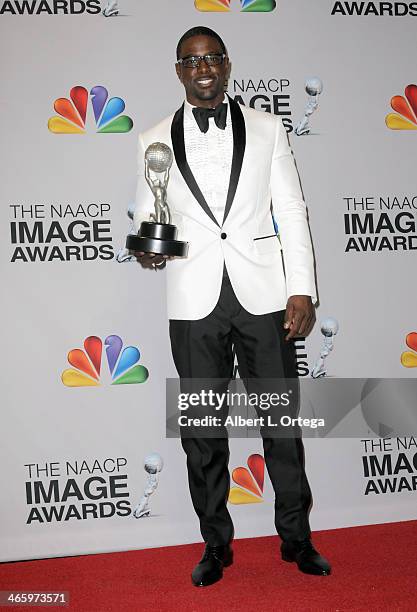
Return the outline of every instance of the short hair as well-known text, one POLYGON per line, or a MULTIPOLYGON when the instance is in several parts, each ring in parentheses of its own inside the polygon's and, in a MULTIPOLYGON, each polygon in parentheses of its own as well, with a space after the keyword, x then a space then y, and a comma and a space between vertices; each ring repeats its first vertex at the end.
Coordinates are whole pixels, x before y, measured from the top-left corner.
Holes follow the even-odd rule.
POLYGON ((195 26, 184 33, 181 37, 178 43, 176 51, 177 60, 180 59, 180 53, 182 44, 187 40, 195 36, 205 36, 210 37, 216 39, 219 43, 224 54, 228 54, 227 53, 226 47, 220 35, 210 28, 203 26, 195 26))

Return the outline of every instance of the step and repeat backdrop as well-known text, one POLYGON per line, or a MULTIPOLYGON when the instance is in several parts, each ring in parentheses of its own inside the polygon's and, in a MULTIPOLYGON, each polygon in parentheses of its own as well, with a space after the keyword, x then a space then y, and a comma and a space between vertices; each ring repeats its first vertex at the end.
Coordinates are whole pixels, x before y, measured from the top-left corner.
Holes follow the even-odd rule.
MULTIPOLYGON (((197 24, 217 29, 225 41, 233 64, 227 92, 241 104, 281 116, 295 154, 308 207, 315 252, 320 302, 312 336, 296 341, 300 376, 318 377, 314 384, 323 385, 327 378, 415 378, 417 370, 416 251, 417 190, 415 172, 417 137, 417 76, 415 61, 416 2, 360 2, 325 0, 119 0, 0 0, 1 90, 1 207, 2 327, 0 561, 172 545, 201 540, 188 492, 184 454, 178 440, 165 438, 165 379, 176 376, 169 345, 164 272, 147 271, 128 259, 123 248, 135 199, 137 135, 180 107, 184 94, 174 70, 176 44, 184 31, 197 24)), ((416 518, 417 444, 413 436, 392 436, 386 428, 381 439, 369 428, 369 436, 306 438, 306 468, 315 494, 311 520, 314 530, 416 518)), ((232 439, 231 448, 232 490, 230 504, 238 538, 273 534, 273 493, 265 473, 260 439, 232 439)))

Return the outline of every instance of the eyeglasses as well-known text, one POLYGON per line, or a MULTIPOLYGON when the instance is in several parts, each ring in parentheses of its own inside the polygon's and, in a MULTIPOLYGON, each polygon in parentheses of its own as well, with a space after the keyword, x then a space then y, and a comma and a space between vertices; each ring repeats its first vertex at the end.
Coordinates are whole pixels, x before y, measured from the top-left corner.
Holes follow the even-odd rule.
POLYGON ((222 64, 226 55, 225 53, 219 54, 215 54, 211 53, 203 56, 190 56, 182 58, 177 61, 178 64, 182 64, 186 68, 198 68, 203 59, 208 66, 213 66, 222 64))

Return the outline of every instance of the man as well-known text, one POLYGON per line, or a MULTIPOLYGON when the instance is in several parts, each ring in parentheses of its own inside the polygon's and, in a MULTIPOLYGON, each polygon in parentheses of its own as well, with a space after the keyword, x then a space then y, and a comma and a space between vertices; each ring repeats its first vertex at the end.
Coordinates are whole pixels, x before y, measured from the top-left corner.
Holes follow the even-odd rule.
MULTIPOLYGON (((179 228, 179 239, 189 241, 189 256, 168 261, 160 255, 137 253, 138 259, 144 268, 167 269, 168 316, 173 357, 181 379, 230 379, 233 371, 233 346, 236 352, 241 376, 253 379, 296 377, 294 336, 308 334, 314 322, 315 279, 311 241, 298 177, 285 130, 279 117, 241 107, 224 93, 230 67, 225 44, 216 32, 204 27, 196 27, 185 33, 178 43, 176 72, 185 89, 186 101, 176 113, 139 137, 139 164, 135 228, 153 212, 153 199, 144 177, 144 152, 151 143, 159 141, 170 145, 174 152, 168 196, 174 223, 179 228), (279 241, 271 212, 271 201, 280 234, 279 241)), ((228 460, 229 452, 227 438, 183 438, 181 442, 186 453, 190 491, 206 547, 203 557, 193 571, 192 580, 196 586, 207 586, 222 578, 224 568, 232 563, 233 526, 227 507, 229 484, 228 460)), ((282 541, 281 552, 283 560, 295 561, 302 572, 320 575, 330 574, 330 564, 312 547, 308 517, 311 495, 303 465, 303 451, 300 437, 272 438, 263 438, 266 465, 276 494, 275 523, 282 541)))

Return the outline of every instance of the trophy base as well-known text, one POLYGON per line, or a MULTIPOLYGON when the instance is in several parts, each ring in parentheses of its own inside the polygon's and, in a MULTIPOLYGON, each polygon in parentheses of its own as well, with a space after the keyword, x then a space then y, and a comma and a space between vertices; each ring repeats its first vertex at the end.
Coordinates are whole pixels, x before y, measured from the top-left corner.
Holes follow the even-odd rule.
POLYGON ((128 234, 126 241, 126 249, 134 251, 140 251, 146 253, 153 253, 163 255, 179 257, 183 257, 187 256, 188 250, 188 243, 183 241, 176 240, 177 232, 176 226, 169 224, 163 224, 152 222, 142 222, 138 234, 128 234))

